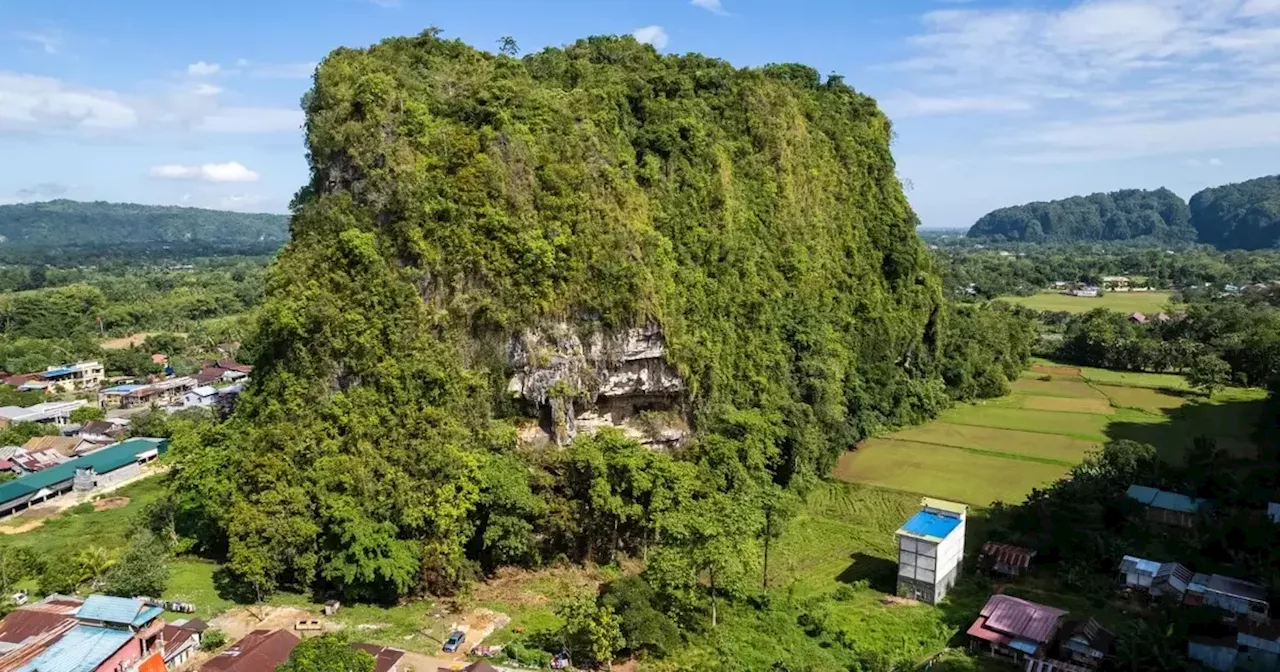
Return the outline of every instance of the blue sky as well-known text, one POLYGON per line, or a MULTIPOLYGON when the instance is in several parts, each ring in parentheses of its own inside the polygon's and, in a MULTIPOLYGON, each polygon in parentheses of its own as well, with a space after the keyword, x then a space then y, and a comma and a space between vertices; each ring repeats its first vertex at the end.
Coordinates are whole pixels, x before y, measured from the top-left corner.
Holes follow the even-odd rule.
POLYGON ((514 36, 524 52, 564 44, 590 34, 634 34, 666 53, 701 52, 744 66, 796 61, 845 76, 848 84, 877 98, 895 123, 898 169, 925 227, 967 226, 989 209, 1016 203, 1121 188, 1166 186, 1187 197, 1202 187, 1280 172, 1280 0, 325 0, 166 2, 150 0, 0 0, 0 204, 62 197, 282 212, 306 176, 298 103, 315 62, 336 46, 365 46, 387 36, 415 34, 431 24, 480 48, 494 49, 499 36, 514 36))

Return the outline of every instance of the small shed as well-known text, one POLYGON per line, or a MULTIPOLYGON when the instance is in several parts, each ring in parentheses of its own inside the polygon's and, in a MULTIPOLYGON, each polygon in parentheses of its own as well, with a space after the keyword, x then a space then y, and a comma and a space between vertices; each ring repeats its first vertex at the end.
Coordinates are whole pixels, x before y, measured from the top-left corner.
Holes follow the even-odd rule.
POLYGON ((1280 667, 1280 624, 1274 621, 1260 622, 1248 621, 1240 625, 1237 643, 1242 665, 1247 669, 1263 669, 1274 670, 1280 667))
POLYGON ((329 600, 324 603, 323 610, 324 615, 331 616, 337 613, 341 605, 338 600, 329 600))
POLYGON ((1162 564, 1153 581, 1150 590, 1150 595, 1158 597, 1168 597, 1179 603, 1183 601, 1186 592, 1194 575, 1192 571, 1179 563, 1170 562, 1162 564))
POLYGON ((1131 588, 1146 590, 1150 589, 1161 567, 1161 563, 1132 556, 1123 556, 1119 569, 1125 586, 1131 588))
POLYGON ((1011 576, 1018 576, 1029 569, 1030 562, 1037 554, 1036 550, 1009 544, 989 541, 982 546, 980 553, 980 565, 986 571, 1011 576))
POLYGON ((1139 312, 1135 312, 1130 315, 1128 319, 1136 323, 1142 324, 1147 322, 1147 317, 1143 313, 1139 312))
POLYGON ((1071 663, 1095 669, 1109 653, 1115 638, 1113 633, 1100 625, 1095 619, 1090 618, 1085 620, 1069 621, 1064 625, 1060 656, 1071 663))
POLYGON ((1237 640, 1233 637, 1219 637, 1193 636, 1188 643, 1188 658, 1199 663, 1209 669, 1221 672, 1229 672, 1235 668, 1238 653, 1237 640))

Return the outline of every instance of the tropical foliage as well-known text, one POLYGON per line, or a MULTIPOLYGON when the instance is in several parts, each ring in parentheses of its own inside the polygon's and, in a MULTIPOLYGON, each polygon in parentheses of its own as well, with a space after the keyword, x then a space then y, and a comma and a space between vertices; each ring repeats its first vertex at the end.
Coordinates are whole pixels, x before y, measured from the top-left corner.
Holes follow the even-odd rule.
POLYGON ((1280 176, 1270 176, 1202 190, 1192 197, 1190 203, 1193 224, 1198 231, 1200 240, 1223 249, 1255 249, 1280 247, 1280 176))
POLYGON ((1038 202, 998 209, 980 218, 969 231, 969 237, 1036 242, 1101 241, 1144 238, 1177 241, 1194 240, 1195 234, 1187 205, 1181 198, 1166 188, 1154 190, 1125 190, 1081 196, 1047 202, 1038 202))

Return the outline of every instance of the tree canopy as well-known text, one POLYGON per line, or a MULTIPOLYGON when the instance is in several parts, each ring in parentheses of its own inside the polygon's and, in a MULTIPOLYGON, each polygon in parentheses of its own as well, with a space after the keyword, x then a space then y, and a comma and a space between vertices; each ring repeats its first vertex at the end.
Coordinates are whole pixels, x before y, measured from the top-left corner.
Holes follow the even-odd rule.
POLYGON ((870 98, 803 65, 741 69, 697 54, 662 55, 628 37, 595 37, 522 57, 485 53, 431 31, 361 49, 338 49, 323 60, 304 102, 311 180, 295 200, 291 239, 270 271, 256 334, 245 347, 258 355, 252 381, 226 425, 174 433, 170 495, 176 530, 199 551, 225 559, 230 576, 260 595, 284 586, 319 588, 354 598, 389 599, 415 591, 449 592, 476 572, 560 554, 588 560, 660 546, 652 564, 669 612, 703 613, 747 586, 766 511, 780 488, 798 487, 828 473, 839 453, 875 431, 928 418, 958 398, 1003 388, 989 379, 1017 368, 1026 331, 977 312, 958 318, 971 329, 999 329, 966 348, 944 348, 949 315, 890 156, 891 125, 870 98), (507 397, 507 349, 514 334, 566 324, 583 335, 657 323, 666 339, 666 357, 687 384, 680 405, 695 439, 678 454, 655 453, 614 432, 580 437, 566 452, 517 451, 514 424, 537 419, 507 397), (949 395, 944 371, 966 387, 949 395), (944 367, 948 356, 986 362, 944 367))
POLYGON ((1201 241, 1211 244, 1221 249, 1255 249, 1280 247, 1280 174, 1202 190, 1193 196, 1190 201, 1192 220, 1201 241))
POLYGON ((1181 241, 1194 240, 1196 233, 1187 204, 1169 189, 1161 188, 1154 190, 1124 190, 1002 208, 982 216, 969 231, 969 237, 1035 242, 1109 241, 1145 238, 1164 241, 1181 241))

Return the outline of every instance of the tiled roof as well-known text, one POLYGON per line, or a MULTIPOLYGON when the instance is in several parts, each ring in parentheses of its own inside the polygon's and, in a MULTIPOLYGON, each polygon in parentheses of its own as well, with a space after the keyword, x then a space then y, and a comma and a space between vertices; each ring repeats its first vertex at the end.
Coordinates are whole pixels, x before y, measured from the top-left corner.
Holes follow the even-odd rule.
POLYGON ((1011 636, 1045 644, 1051 641, 1062 617, 1067 613, 1063 610, 1042 605, 1003 594, 992 595, 980 612, 982 617, 986 618, 986 628, 1007 634, 1011 636))

